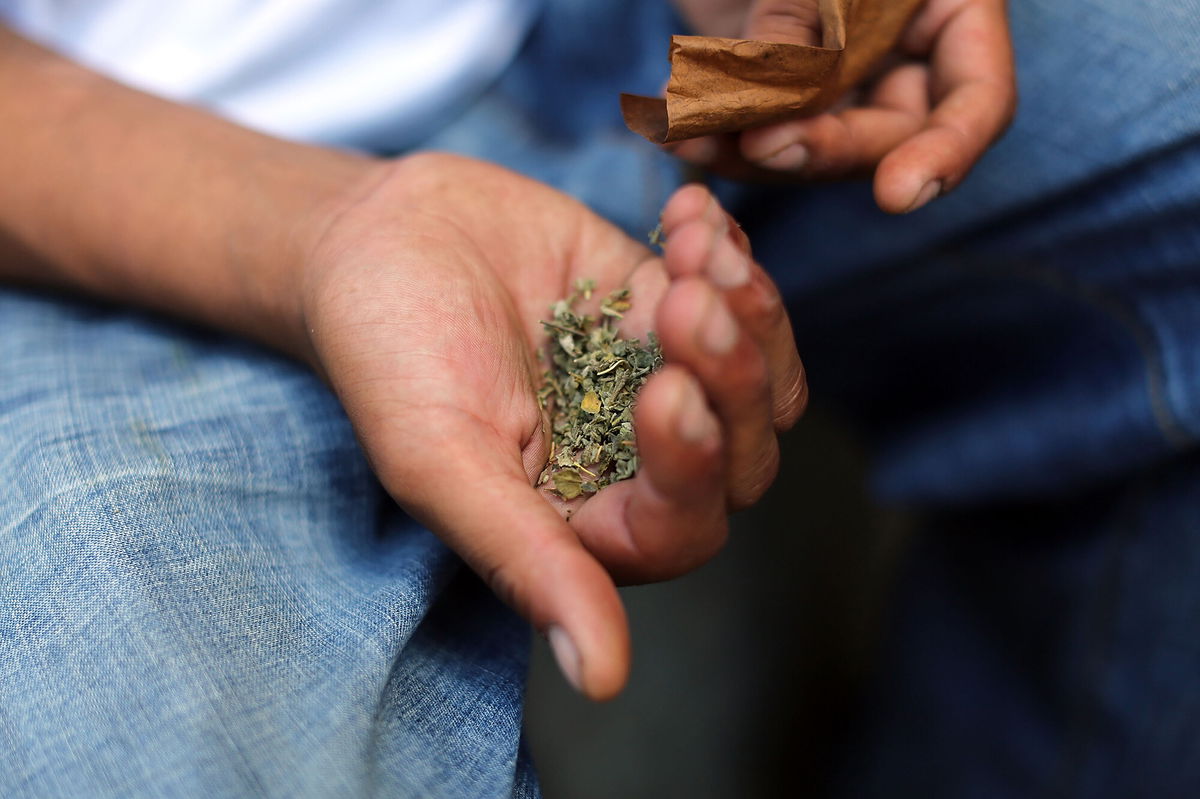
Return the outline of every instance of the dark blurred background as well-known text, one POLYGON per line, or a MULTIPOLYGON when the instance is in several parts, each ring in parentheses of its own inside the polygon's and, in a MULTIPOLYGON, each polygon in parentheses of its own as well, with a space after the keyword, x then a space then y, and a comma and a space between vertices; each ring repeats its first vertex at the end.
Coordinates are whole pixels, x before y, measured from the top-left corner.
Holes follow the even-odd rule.
POLYGON ((826 409, 812 408, 798 427, 783 438, 783 471, 762 503, 734 518, 729 545, 719 557, 697 572, 672 583, 623 589, 633 631, 634 669, 625 694, 609 704, 596 705, 577 697, 560 677, 545 642, 535 642, 526 719, 528 739, 548 799, 737 798, 823 795, 863 677, 871 665, 890 582, 912 532, 913 520, 901 510, 872 507, 865 490, 865 455, 845 425, 826 409))

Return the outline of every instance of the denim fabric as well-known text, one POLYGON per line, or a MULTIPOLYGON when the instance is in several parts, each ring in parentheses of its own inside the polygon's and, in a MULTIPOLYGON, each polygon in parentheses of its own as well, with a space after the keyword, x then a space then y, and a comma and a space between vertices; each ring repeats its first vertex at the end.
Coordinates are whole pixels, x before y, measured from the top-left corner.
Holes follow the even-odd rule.
POLYGON ((0 495, 0 794, 7 797, 252 796, 534 796, 533 778, 519 745, 527 634, 522 624, 469 576, 433 536, 413 524, 381 494, 332 395, 303 369, 245 345, 113 309, 0 292, 0 468, 7 481, 0 495))
POLYGON ((725 189, 741 207, 757 246, 789 297, 814 396, 835 400, 861 428, 872 452, 875 495, 922 508, 933 516, 904 563, 875 672, 839 761, 835 795, 926 797, 1185 797, 1200 792, 1200 514, 1200 2, 1011 1, 1023 103, 1013 128, 958 191, 910 217, 892 218, 875 211, 867 186, 820 187, 799 198, 793 193, 725 189))
MULTIPOLYGON (((0 492, 0 795, 18 797, 243 796, 536 797, 536 778, 521 745, 521 711, 528 647, 527 627, 490 595, 432 535, 411 522, 379 489, 333 396, 305 370, 245 344, 117 309, 0 289, 0 462, 10 483, 0 492)), ((665 37, 673 17, 663 4, 551 3, 509 74, 426 147, 457 150, 492 159, 575 192, 642 234, 653 226, 661 204, 678 182, 676 166, 620 128, 614 98, 621 89, 654 91, 666 74, 665 37)))
POLYGON ((623 124, 617 99, 620 92, 659 94, 669 75, 668 38, 683 27, 665 0, 548 0, 543 15, 521 56, 494 88, 454 121, 422 144, 422 148, 449 151, 493 161, 548 183, 574 196, 642 241, 655 226, 663 204, 684 179, 679 162, 628 131, 623 124))
POLYGON ((1193 454, 1145 471, 1129 480, 1052 501, 976 506, 935 515, 910 557, 891 616, 881 662, 866 697, 851 741, 842 750, 834 795, 850 797, 969 797, 973 799, 1013 799, 1017 797, 1192 798, 1200 791, 1200 635, 1200 458, 1193 454))
POLYGON ((1115 0, 1017 1, 1010 3, 1023 102, 1013 128, 956 192, 912 216, 888 217, 874 208, 869 186, 823 186, 798 199, 794 192, 732 192, 760 251, 790 299, 815 396, 836 397, 864 427, 875 453, 875 487, 881 498, 912 503, 977 501, 1038 496, 1106 481, 1194 447, 1200 435, 1200 58, 1200 1, 1124 3, 1115 0))
MULTIPOLYGON (((1196 467, 1182 456, 1200 434, 1196 200, 1200 191, 1197 2, 1013 1, 1025 105, 1015 128, 960 191, 915 216, 895 220, 877 213, 864 186, 731 193, 790 300, 815 394, 839 400, 872 438, 879 495, 914 502, 991 506, 960 512, 914 556, 883 663, 885 680, 849 759, 859 786, 929 786, 929 795, 1031 796, 1031 792, 1130 796, 1113 772, 1121 763, 1148 762, 1167 796, 1178 785, 1167 768, 1192 747, 1197 606, 1196 467), (1037 497, 1028 514, 997 515, 995 502, 1037 497), (1100 484, 1103 492, 1068 503, 1058 495, 1100 484)), ((380 493, 332 396, 302 369, 249 346, 118 309, 3 290, 0 301, 0 561, 0 794, 7 796, 536 796, 535 778, 519 743, 526 628, 380 493)), ((551 0, 538 28, 505 78, 426 144, 499 161, 572 192, 637 236, 646 232, 681 173, 665 156, 622 130, 615 92, 654 92, 666 75, 666 36, 678 26, 662 2, 551 0)))

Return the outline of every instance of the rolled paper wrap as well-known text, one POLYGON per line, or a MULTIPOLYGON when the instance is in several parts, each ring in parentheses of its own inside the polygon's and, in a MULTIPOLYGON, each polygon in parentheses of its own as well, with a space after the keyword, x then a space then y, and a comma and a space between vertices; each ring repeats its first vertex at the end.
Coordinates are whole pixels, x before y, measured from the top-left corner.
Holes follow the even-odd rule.
POLYGON ((925 0, 820 0, 823 37, 822 47, 712 37, 672 36, 670 50, 671 72, 665 99, 623 94, 620 100, 627 127, 653 142, 663 144, 706 135, 736 132, 798 117, 814 115, 832 106, 845 92, 864 80, 883 57, 892 50, 910 20, 925 0))

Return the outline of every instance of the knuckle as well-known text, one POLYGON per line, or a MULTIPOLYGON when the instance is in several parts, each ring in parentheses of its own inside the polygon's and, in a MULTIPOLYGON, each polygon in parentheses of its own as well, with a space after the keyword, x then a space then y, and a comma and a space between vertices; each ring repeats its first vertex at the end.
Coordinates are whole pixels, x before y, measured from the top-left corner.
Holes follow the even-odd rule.
POLYGON ((732 371, 740 388, 739 398, 749 397, 759 401, 765 400, 769 394, 769 372, 765 358, 761 352, 756 349, 751 355, 743 359, 738 369, 732 371))
POLYGON ((818 44, 821 21, 818 3, 813 0, 774 0, 761 5, 758 9, 751 24, 749 34, 750 38, 767 38, 805 44, 818 44))
POLYGON ((528 598, 524 592, 518 589, 519 583, 515 578, 511 568, 506 564, 501 563, 488 568, 484 576, 485 582, 500 599, 519 614, 527 618, 531 615, 528 598))
POLYGON ((769 372, 766 358, 757 345, 747 345, 735 350, 733 355, 719 363, 707 364, 703 381, 718 403, 730 410, 749 408, 765 402, 769 395, 769 372))
POLYGON ((862 156, 861 134, 842 117, 831 113, 826 113, 814 120, 810 130, 810 162, 807 169, 811 174, 832 177, 844 175, 856 169, 862 156))
POLYGON ((808 383, 802 366, 797 368, 796 372, 787 378, 783 383, 775 398, 775 417, 774 422, 777 431, 782 432, 792 429, 802 417, 807 408, 809 397, 808 383))
POLYGON ((755 325, 764 335, 785 327, 790 330, 790 325, 787 310, 776 288, 764 271, 755 284, 757 296, 752 320, 755 325))
POLYGON ((728 506, 731 511, 739 511, 750 507, 759 501, 773 483, 778 474, 780 461, 779 449, 776 441, 772 439, 771 444, 761 455, 739 470, 734 477, 728 493, 728 506))

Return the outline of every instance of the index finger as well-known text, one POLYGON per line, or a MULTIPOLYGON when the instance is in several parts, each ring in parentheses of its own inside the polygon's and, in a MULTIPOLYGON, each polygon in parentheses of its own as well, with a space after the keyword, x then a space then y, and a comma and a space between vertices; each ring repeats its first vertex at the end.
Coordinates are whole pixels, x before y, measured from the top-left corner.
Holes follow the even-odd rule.
POLYGON ((934 198, 956 187, 1011 121, 1016 105, 1015 71, 1005 0, 933 0, 915 21, 904 43, 911 50, 929 52, 932 67, 931 92, 934 105, 924 129, 897 147, 882 160, 876 175, 875 190, 878 203, 886 212, 901 213, 915 210, 934 198))

